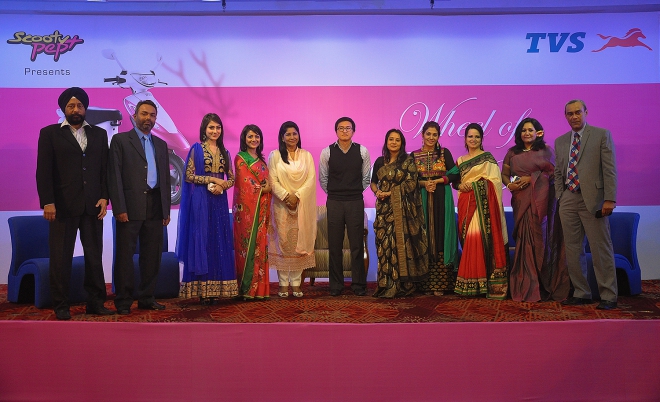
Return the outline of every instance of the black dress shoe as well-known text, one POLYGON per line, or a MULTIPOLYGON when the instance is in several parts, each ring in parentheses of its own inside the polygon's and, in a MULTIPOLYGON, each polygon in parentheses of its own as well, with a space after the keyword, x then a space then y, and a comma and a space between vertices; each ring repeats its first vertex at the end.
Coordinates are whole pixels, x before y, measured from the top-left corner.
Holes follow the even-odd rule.
POLYGON ((164 305, 154 301, 155 302, 153 302, 149 304, 144 304, 138 303, 138 309, 147 310, 162 310, 166 309, 164 305))
POLYGON ((71 319, 71 315, 69 310, 67 309, 60 309, 62 310, 57 310, 55 311, 56 317, 59 320, 69 320, 71 319))
POLYGON ((353 291, 354 295, 359 296, 366 296, 366 290, 362 289, 358 289, 360 290, 355 290, 353 291))
POLYGON ((131 312, 129 307, 125 307, 121 308, 117 308, 117 314, 122 315, 129 315, 130 313, 131 312))
POLYGON ((335 297, 339 296, 341 295, 341 291, 339 290, 330 290, 330 296, 335 297))
POLYGON ((570 298, 561 302, 562 305, 574 306, 577 305, 585 305, 592 304, 593 300, 592 299, 573 297, 570 298))
POLYGON ((102 305, 97 307, 93 307, 87 306, 86 310, 86 314, 103 315, 114 315, 116 311, 109 310, 102 305))
POLYGON ((617 302, 602 300, 596 308, 602 310, 609 310, 616 309, 617 307, 617 302))

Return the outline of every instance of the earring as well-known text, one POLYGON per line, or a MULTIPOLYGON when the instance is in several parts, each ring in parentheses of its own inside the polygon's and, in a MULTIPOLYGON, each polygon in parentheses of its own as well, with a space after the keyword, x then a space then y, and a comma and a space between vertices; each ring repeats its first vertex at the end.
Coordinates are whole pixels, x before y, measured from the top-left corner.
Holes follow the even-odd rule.
POLYGON ((206 134, 205 133, 202 137, 202 139, 204 142, 207 138, 206 134))

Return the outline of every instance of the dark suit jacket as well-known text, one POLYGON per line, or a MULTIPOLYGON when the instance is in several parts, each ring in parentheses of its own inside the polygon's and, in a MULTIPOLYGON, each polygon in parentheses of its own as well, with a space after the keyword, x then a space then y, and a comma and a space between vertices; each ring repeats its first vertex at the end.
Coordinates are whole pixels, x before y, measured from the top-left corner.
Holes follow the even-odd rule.
POLYGON ((62 127, 58 124, 53 124, 42 129, 39 135, 36 177, 37 189, 41 208, 48 204, 55 203, 57 217, 64 218, 84 215, 98 215, 100 208, 95 206, 99 199, 108 199, 107 175, 108 145, 107 133, 104 129, 94 126, 86 126, 87 146, 84 153, 68 126, 62 127))
MULTIPOLYGON (((137 132, 133 130, 114 135, 111 142, 108 175, 108 184, 113 214, 128 213, 128 220, 146 220, 147 192, 149 188, 147 182, 147 160, 142 144, 137 132)), ((152 140, 154 145, 156 164, 163 214, 163 218, 169 217, 171 201, 170 186, 169 155, 166 142, 152 134, 152 140)))
MULTIPOLYGON (((578 154, 577 168, 582 196, 588 211, 593 214, 601 208, 605 200, 616 201, 617 187, 617 175, 615 151, 611 134, 608 130, 587 124, 580 139, 580 150, 578 154)), ((555 142, 556 159, 555 170, 555 185, 556 195, 559 199, 565 188, 570 147, 572 142, 572 131, 557 138, 555 142)))

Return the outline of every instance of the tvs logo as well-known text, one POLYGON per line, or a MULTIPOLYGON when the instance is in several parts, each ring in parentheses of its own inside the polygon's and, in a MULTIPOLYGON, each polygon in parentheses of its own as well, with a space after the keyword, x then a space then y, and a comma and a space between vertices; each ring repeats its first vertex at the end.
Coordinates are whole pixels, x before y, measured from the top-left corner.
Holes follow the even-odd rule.
POLYGON ((592 50, 592 52, 599 52, 607 48, 614 47, 633 47, 642 46, 652 51, 650 47, 641 41, 640 38, 646 39, 646 37, 643 33, 640 28, 632 28, 627 32, 623 38, 620 38, 611 36, 607 36, 599 34, 598 35, 601 39, 608 40, 600 49, 596 50, 592 50))
POLYGON ((53 34, 47 35, 32 35, 22 31, 14 33, 14 38, 7 40, 7 44, 24 44, 32 47, 30 60, 34 62, 39 54, 53 55, 55 63, 59 60, 60 56, 74 49, 76 45, 84 43, 84 40, 77 35, 72 36, 62 36, 57 29, 53 34))
MULTIPOLYGON (((563 33, 527 33, 525 38, 531 42, 526 53, 539 53, 546 43, 548 50, 552 53, 556 53, 563 50, 569 53, 574 53, 581 52, 585 46, 586 32, 563 33)), ((600 38, 608 41, 600 48, 591 52, 599 52, 607 48, 616 47, 636 47, 640 46, 645 47, 650 50, 653 50, 639 39, 646 39, 646 37, 639 28, 631 28, 623 38, 602 35, 598 34, 600 38)))

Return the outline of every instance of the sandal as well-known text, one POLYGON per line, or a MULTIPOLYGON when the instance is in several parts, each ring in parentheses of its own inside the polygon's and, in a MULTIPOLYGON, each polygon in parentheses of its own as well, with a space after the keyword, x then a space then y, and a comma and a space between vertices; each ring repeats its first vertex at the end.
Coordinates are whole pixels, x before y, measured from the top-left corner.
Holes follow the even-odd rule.
POLYGON ((292 293, 294 297, 298 297, 299 298, 304 296, 302 295, 304 295, 302 291, 298 292, 294 291, 292 293))
MULTIPOLYGON (((288 291, 286 292, 278 292, 278 296, 283 298, 288 297, 289 294, 288 291)), ((295 292, 294 293, 295 295, 295 292)))

